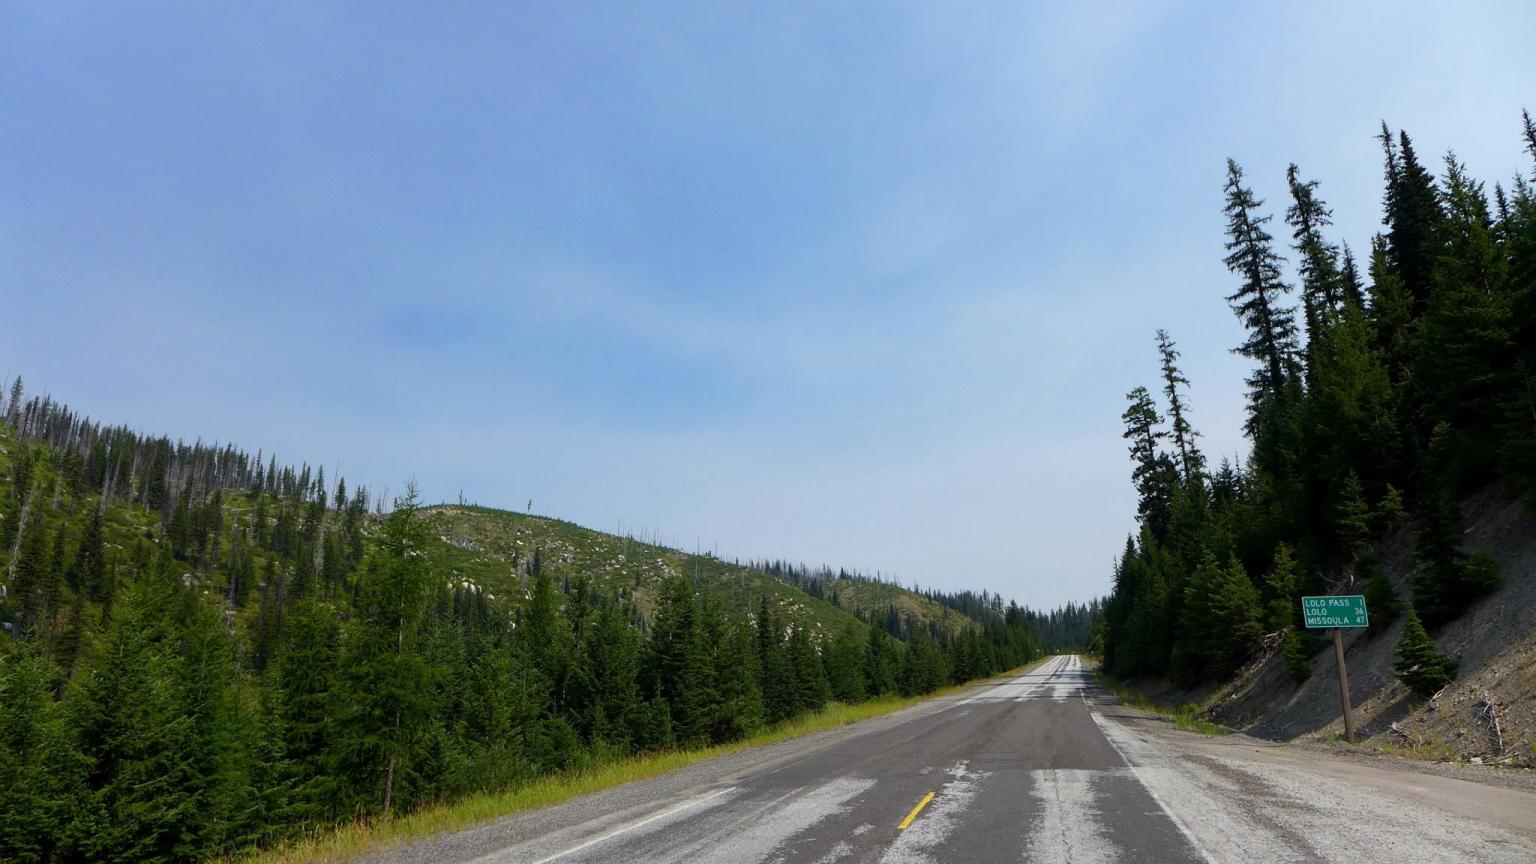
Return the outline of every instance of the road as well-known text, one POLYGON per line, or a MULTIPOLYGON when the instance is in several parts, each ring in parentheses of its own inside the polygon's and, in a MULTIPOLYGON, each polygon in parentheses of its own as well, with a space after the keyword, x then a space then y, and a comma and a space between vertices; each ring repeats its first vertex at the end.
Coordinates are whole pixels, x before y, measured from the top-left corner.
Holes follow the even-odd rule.
POLYGON ((1536 862, 1536 794, 1395 768, 1363 765, 1240 738, 1208 738, 1174 730, 1118 706, 1094 681, 1078 657, 1060 655, 1020 675, 861 724, 696 765, 670 774, 379 854, 378 863, 469 862, 476 864, 616 864, 622 862, 865 864, 1035 862, 1392 862, 1536 862))

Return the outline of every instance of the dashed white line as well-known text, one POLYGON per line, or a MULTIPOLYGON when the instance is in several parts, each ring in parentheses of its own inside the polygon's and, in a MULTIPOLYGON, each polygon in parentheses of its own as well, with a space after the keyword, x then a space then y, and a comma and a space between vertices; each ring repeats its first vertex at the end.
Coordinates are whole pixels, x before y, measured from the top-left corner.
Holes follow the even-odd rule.
POLYGON ((847 812, 850 801, 873 786, 875 781, 867 778, 842 777, 795 796, 786 805, 776 808, 766 808, 763 817, 700 852, 691 852, 681 859, 698 864, 734 864, 745 861, 765 861, 788 839, 801 834, 827 818, 847 812))
MULTIPOLYGON (((705 796, 688 801, 643 819, 618 828, 582 843, 536 861, 531 864, 549 864, 559 859, 607 841, 628 832, 684 811, 694 808, 732 792, 736 791, 735 787, 729 787, 705 796)), ((492 856, 488 856, 481 861, 492 860, 492 856)))

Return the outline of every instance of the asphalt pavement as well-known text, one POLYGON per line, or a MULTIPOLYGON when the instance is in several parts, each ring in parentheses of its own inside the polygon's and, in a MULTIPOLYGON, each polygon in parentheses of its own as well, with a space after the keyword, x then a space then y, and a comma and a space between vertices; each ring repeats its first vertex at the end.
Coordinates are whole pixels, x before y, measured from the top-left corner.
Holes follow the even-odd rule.
POLYGON ((1236 747, 1164 728, 1118 706, 1077 656, 1050 657, 1025 673, 865 723, 695 765, 666 775, 381 853, 372 860, 397 864, 432 861, 484 864, 608 864, 634 862, 862 864, 1037 862, 1392 862, 1536 862, 1536 794, 1396 770, 1317 765, 1327 757, 1236 747))

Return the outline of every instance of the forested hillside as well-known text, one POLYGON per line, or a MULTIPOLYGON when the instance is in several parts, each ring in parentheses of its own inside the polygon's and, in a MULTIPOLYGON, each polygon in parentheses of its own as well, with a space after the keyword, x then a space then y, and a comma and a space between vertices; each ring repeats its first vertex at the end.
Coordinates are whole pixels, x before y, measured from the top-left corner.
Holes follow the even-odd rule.
POLYGON ((509 594, 527 589, 527 571, 535 555, 563 586, 584 575, 596 590, 632 606, 642 620, 654 612, 661 588, 670 577, 685 575, 698 590, 714 594, 722 606, 744 612, 754 609, 765 596, 786 624, 804 626, 818 639, 832 635, 852 619, 880 623, 890 635, 905 641, 914 630, 927 630, 932 635, 957 634, 975 625, 972 620, 928 598, 890 583, 830 569, 740 563, 595 531, 556 519, 475 506, 441 505, 425 510, 436 541, 434 552, 455 577, 495 594, 509 594))
MULTIPOLYGON (((1429 696, 1455 675, 1455 664, 1434 645, 1433 635, 1502 582, 1494 556, 1465 551, 1462 501, 1474 491, 1509 498, 1536 493, 1536 191, 1525 170, 1490 190, 1448 152, 1436 177, 1407 134, 1381 128, 1385 169, 1384 228, 1370 240, 1363 267, 1347 244, 1330 235, 1331 214, 1318 183, 1293 164, 1285 171, 1284 239, 1276 239, 1275 210, 1256 197, 1241 167, 1229 160, 1226 173, 1227 265, 1233 276, 1232 307, 1248 334, 1233 350, 1252 361, 1245 432, 1253 444, 1247 462, 1209 465, 1199 448, 1188 388, 1173 338, 1159 330, 1160 373, 1154 386, 1133 389, 1124 416, 1139 504, 1140 532, 1126 541, 1104 617, 1105 664, 1117 676, 1170 676, 1185 685, 1224 678, 1266 643, 1282 649, 1294 680, 1306 679, 1317 639, 1299 626, 1299 595, 1365 592, 1375 632, 1404 615, 1396 669, 1407 687, 1429 696), (1383 568, 1373 545, 1404 530, 1411 536, 1413 565, 1405 598, 1383 568)), ((1536 161, 1536 126, 1524 116, 1524 144, 1536 161)))
POLYGON ((411 490, 387 507, 364 488, 230 446, 190 445, 96 424, 49 398, 27 398, 19 378, 11 388, 0 432, 0 583, 0 861, 191 861, 226 855, 345 820, 374 818, 637 753, 736 740, 837 700, 854 702, 890 693, 916 694, 1020 665, 1042 652, 1036 622, 1062 620, 989 599, 989 613, 972 621, 946 604, 881 583, 880 598, 847 609, 848 588, 807 592, 772 572, 593 532, 555 520, 463 506, 423 507, 411 490))

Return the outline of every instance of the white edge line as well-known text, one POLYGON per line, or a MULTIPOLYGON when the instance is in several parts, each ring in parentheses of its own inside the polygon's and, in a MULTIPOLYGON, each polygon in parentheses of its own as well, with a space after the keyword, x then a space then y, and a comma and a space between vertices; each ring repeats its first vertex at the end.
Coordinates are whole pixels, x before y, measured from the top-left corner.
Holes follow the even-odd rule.
POLYGON ((1104 729, 1104 724, 1112 721, 1102 718, 1095 712, 1090 709, 1088 713, 1100 730, 1104 738, 1128 766, 1132 775, 1175 826, 1198 854, 1209 864, 1219 864, 1218 860, 1201 844, 1183 820, 1178 817, 1161 797, 1142 778, 1138 772, 1138 768, 1108 733, 1104 729))
POLYGON ((735 791, 735 787, 728 787, 709 795, 680 804, 633 823, 621 827, 575 846, 533 862, 531 864, 548 864, 566 856, 606 841, 632 830, 674 814, 697 806, 731 792, 735 791))

